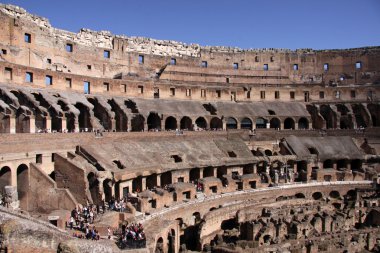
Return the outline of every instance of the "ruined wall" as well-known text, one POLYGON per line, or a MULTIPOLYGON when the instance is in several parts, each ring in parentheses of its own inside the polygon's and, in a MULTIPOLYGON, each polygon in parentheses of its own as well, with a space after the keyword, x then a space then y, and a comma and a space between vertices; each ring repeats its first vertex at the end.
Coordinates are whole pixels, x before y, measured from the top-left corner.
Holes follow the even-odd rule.
POLYGON ((30 177, 30 185, 28 195, 28 206, 26 210, 36 211, 48 214, 52 211, 62 209, 67 210, 71 210, 75 208, 77 204, 76 200, 74 198, 68 190, 69 189, 58 189, 56 183, 35 164, 31 164, 30 177), (44 195, 39 193, 44 192, 44 195))
POLYGON ((86 184, 87 178, 84 169, 78 167, 69 160, 58 154, 57 153, 56 160, 54 166, 55 175, 57 187, 64 188, 68 189, 78 202, 78 203, 85 204, 87 203, 87 193, 88 185, 86 184))
MULTIPOLYGON (((91 93, 110 93, 127 96, 154 98, 154 91, 159 91, 159 96, 174 99, 223 100, 231 100, 231 95, 236 96, 238 100, 296 100, 301 101, 305 98, 303 91, 310 91, 310 85, 328 85, 333 94, 337 86, 373 84, 379 83, 380 77, 379 71, 380 51, 378 47, 338 50, 322 50, 302 49, 294 51, 283 49, 253 49, 245 50, 227 47, 204 47, 194 44, 188 45, 178 42, 157 40, 137 37, 117 36, 105 31, 97 32, 84 29, 77 33, 60 30, 52 27, 47 19, 27 13, 24 9, 9 5, 0 5, 0 19, 5 25, 0 28, 1 41, 0 46, 2 50, 0 62, 6 63, 0 74, 0 81, 5 82, 9 81, 24 85, 31 85, 25 82, 25 72, 31 71, 35 80, 32 84, 45 87, 45 75, 53 76, 52 88, 83 92, 83 81, 91 82, 91 93), (279 99, 275 98, 274 91, 285 89, 279 99), (30 42, 24 42, 25 33, 30 35, 30 42), (260 91, 268 91, 264 99, 260 95, 260 91), (289 92, 295 92, 295 98, 290 98, 289 92), (171 88, 177 89, 173 95, 171 88), (202 62, 207 62, 206 66, 202 66, 202 62), (12 69, 11 74, 5 68, 12 69), (67 45, 71 46, 70 50, 66 49, 67 45), (143 86, 144 92, 138 87, 143 86), (219 90, 221 95, 215 95, 219 90), (186 90, 191 89, 190 95, 186 90), (324 64, 328 64, 326 70, 324 64)), ((358 92, 357 99, 367 99, 367 92, 358 92)), ((309 95, 318 101, 318 96, 309 95)), ((326 100, 330 95, 326 89, 326 100)), ((345 93, 346 86, 341 93, 345 93)))

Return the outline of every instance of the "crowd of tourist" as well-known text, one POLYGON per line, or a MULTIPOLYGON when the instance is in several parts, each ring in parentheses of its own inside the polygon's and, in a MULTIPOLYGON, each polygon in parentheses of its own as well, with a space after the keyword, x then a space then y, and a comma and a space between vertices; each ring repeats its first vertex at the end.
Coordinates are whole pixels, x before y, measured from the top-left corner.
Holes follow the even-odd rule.
POLYGON ((94 226, 90 227, 91 224, 93 224, 99 212, 104 210, 105 208, 94 205, 90 204, 90 205, 82 207, 78 207, 72 210, 68 224, 69 230, 77 230, 73 234, 74 237, 81 238, 96 240, 100 238, 98 230, 94 226))
POLYGON ((121 248, 125 248, 129 247, 136 248, 140 248, 145 247, 146 238, 145 235, 143 226, 140 224, 133 223, 128 226, 126 225, 122 225, 121 232, 119 239, 119 243, 121 248))

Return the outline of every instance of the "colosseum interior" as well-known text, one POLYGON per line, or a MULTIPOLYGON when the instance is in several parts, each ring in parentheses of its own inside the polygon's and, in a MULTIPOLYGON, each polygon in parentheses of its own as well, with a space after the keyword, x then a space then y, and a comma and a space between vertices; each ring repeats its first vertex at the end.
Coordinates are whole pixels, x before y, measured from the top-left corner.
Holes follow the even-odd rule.
POLYGON ((83 29, 76 33, 54 28, 46 18, 36 16, 17 6, 0 4, 0 183, 2 207, 0 207, 0 252, 170 252, 214 252, 218 253, 269 252, 311 253, 318 252, 380 252, 380 246, 380 127, 379 85, 380 81, 380 47, 325 50, 249 49, 189 45, 179 42, 113 35, 109 32, 83 29), (87 223, 101 240, 86 240, 87 232, 85 227, 87 223), (93 217, 83 209, 88 206, 94 209, 93 217))

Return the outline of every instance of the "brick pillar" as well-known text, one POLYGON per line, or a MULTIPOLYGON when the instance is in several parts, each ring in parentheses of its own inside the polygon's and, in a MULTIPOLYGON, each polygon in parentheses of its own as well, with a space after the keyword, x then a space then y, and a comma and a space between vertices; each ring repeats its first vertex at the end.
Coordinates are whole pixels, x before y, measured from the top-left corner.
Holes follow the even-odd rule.
POLYGON ((116 131, 116 121, 113 117, 111 120, 111 127, 110 131, 113 131, 111 132, 116 131))
POLYGON ((30 116, 30 121, 29 119, 30 125, 30 133, 34 133, 36 132, 35 125, 35 118, 34 116, 30 116))
POLYGON ((52 122, 51 117, 47 116, 46 119, 46 128, 51 130, 49 131, 52 131, 52 122))
POLYGON ((63 132, 64 129, 67 129, 67 120, 65 116, 63 116, 61 120, 61 131, 63 132))
POLYGON ((76 115, 74 122, 74 132, 80 132, 79 125, 78 115, 77 117, 76 115))
POLYGON ((146 177, 142 177, 142 187, 141 191, 147 190, 146 189, 146 177))
POLYGON ((15 134, 16 132, 16 119, 15 115, 10 115, 10 134, 15 134))

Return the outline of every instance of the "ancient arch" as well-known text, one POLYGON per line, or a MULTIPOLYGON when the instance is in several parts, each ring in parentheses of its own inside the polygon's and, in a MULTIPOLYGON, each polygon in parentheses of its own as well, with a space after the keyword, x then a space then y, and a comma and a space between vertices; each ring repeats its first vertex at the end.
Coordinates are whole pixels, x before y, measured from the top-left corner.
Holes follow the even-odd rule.
POLYGON ((99 186, 99 182, 95 174, 96 173, 90 172, 87 176, 89 187, 90 196, 93 204, 99 204, 101 203, 101 199, 99 186))
POLYGON ((157 130, 161 130, 161 119, 159 115, 157 113, 151 112, 148 117, 147 120, 147 122, 148 130, 157 129, 157 130))
POLYGON ((157 184, 158 180, 157 182, 157 177, 158 177, 156 173, 152 174, 148 176, 147 175, 146 182, 146 186, 148 189, 152 189, 157 186, 158 186, 157 184))
POLYGON ((142 190, 142 177, 140 176, 137 177, 132 180, 132 192, 140 192, 144 190, 143 188, 142 190))
POLYGON ((342 104, 337 104, 336 106, 339 113, 340 111, 340 128, 343 129, 352 129, 353 127, 353 121, 351 113, 350 115, 350 110, 348 109, 346 105, 342 104))
POLYGON ((200 169, 198 168, 194 168, 190 170, 189 175, 190 182, 197 182, 198 179, 200 179, 200 169))
POLYGON ((329 105, 321 105, 320 108, 320 113, 326 122, 326 127, 327 129, 336 128, 337 126, 337 119, 336 114, 331 108, 329 105))
POLYGON ((108 100, 108 104, 111 106, 112 110, 115 114, 115 130, 118 132, 124 132, 128 131, 128 118, 125 112, 121 108, 119 104, 113 99, 109 99, 111 100, 108 100))
POLYGON ((210 122, 210 128, 213 129, 221 129, 223 128, 223 124, 222 120, 216 117, 213 117, 210 122))
POLYGON ((367 107, 372 119, 372 123, 374 127, 379 127, 380 125, 380 105, 378 104, 368 104, 367 107))
POLYGON ((228 117, 226 121, 226 128, 229 129, 236 129, 238 128, 237 124, 237 120, 236 119, 232 117, 228 117))
POLYGON ((298 129, 308 129, 309 127, 309 120, 308 122, 307 118, 303 117, 301 117, 298 122, 298 129))
POLYGON ((337 191, 332 191, 329 193, 329 197, 332 198, 334 198, 335 199, 340 197, 340 193, 337 191))
POLYGON ((177 128, 177 122, 176 118, 172 117, 174 116, 170 116, 166 118, 165 123, 165 130, 176 130, 177 128))
POLYGON ((192 130, 193 128, 192 124, 192 120, 189 117, 185 116, 181 119, 180 124, 180 129, 192 130))
POLYGON ((17 168, 17 188, 18 196, 20 203, 20 208, 26 210, 27 208, 28 197, 29 187, 29 169, 27 165, 25 164, 20 164, 17 168))
POLYGON ((138 114, 134 115, 134 116, 131 121, 131 130, 137 132, 145 131, 144 130, 145 119, 142 115, 138 114))
POLYGON ((16 133, 30 133, 30 115, 27 115, 27 112, 22 109, 18 109, 16 115, 16 133))
POLYGON ((155 250, 154 252, 157 253, 164 253, 164 245, 163 238, 161 237, 157 240, 155 250))
POLYGON ((167 171, 167 172, 161 174, 160 178, 161 180, 161 186, 164 187, 166 185, 168 185, 172 183, 172 175, 171 171, 167 171))
POLYGON ((203 177, 211 177, 215 176, 214 173, 214 168, 210 167, 207 167, 203 169, 203 177))
POLYGON ((112 191, 112 187, 113 185, 112 180, 107 178, 103 182, 104 199, 107 202, 112 199, 113 196, 112 191))
POLYGON ((356 120, 357 126, 358 127, 366 127, 370 126, 370 114, 369 116, 363 104, 354 104, 352 105, 351 106, 356 120))
POLYGON ((207 129, 207 123, 205 119, 206 118, 200 117, 198 117, 195 122, 195 123, 197 126, 198 127, 203 129, 207 129))
POLYGON ((328 159, 324 161, 323 164, 323 168, 333 168, 333 164, 334 164, 332 160, 330 159, 328 159))
POLYGON ((10 133, 10 119, 9 115, 6 115, 2 113, 0 113, 0 133, 10 133))
POLYGON ((0 191, 2 191, 4 187, 12 184, 12 177, 11 168, 7 166, 5 166, 1 168, 0 173, 0 191))
POLYGON ((323 194, 320 192, 315 192, 312 194, 312 198, 315 200, 319 200, 323 198, 323 194))
POLYGON ((256 119, 256 128, 266 128, 267 122, 267 120, 263 118, 260 117, 256 119))
POLYGON ((76 102, 75 107, 77 107, 80 112, 78 121, 79 123, 79 127, 81 131, 91 131, 92 129, 90 110, 88 107, 81 103, 77 103, 76 102))
POLYGON ((112 130, 112 117, 107 109, 95 98, 90 98, 90 97, 86 99, 95 107, 93 109, 94 115, 99 121, 99 122, 105 130, 112 130))
POLYGON ((284 121, 284 129, 295 129, 295 123, 294 119, 290 118, 286 118, 284 121))
POLYGON ((251 119, 247 118, 243 118, 241 121, 241 129, 252 129, 253 125, 251 119))
POLYGON ((271 119, 270 122, 270 128, 281 129, 281 123, 279 119, 275 117, 271 119))

